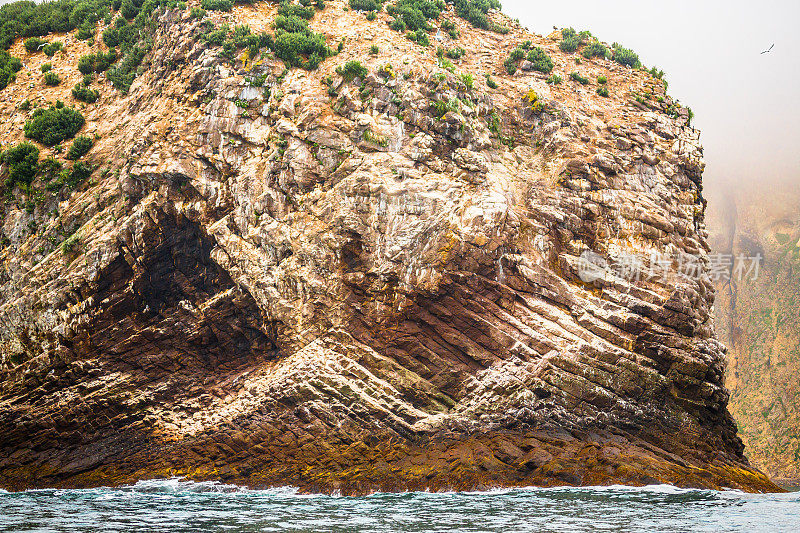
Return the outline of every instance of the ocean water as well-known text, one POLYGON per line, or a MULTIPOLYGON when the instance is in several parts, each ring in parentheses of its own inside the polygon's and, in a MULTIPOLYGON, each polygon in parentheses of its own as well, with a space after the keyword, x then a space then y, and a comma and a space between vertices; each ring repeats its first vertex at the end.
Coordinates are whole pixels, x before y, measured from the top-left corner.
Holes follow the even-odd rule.
POLYGON ((278 532, 558 532, 583 531, 632 532, 636 531, 705 532, 800 532, 800 493, 755 495, 734 491, 680 489, 664 485, 634 488, 620 486, 583 488, 517 489, 462 493, 383 493, 362 497, 340 497, 324 495, 301 495, 291 489, 250 490, 214 483, 197 483, 172 479, 146 482, 115 489, 60 490, 52 489, 9 493, 0 491, 0 532, 278 532))

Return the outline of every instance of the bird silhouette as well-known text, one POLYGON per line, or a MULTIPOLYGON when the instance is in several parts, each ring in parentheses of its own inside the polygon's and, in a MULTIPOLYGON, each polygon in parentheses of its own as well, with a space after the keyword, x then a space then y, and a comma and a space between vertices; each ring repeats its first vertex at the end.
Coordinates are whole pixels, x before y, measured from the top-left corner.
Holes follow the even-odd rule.
POLYGON ((774 42, 770 47, 770 48, 766 50, 761 52, 761 55, 771 52, 774 47, 774 42))

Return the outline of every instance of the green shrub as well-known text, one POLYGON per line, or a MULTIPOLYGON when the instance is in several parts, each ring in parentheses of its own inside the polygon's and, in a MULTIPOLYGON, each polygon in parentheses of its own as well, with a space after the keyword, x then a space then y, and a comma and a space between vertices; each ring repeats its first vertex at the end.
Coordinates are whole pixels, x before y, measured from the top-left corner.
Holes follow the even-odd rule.
POLYGON ((10 187, 17 183, 26 184, 30 184, 36 176, 39 153, 39 149, 31 143, 24 142, 6 150, 0 154, 0 159, 4 163, 8 165, 9 172, 9 176, 5 184, 10 187))
POLYGON ((15 39, 39 37, 54 33, 62 33, 76 29, 88 23, 94 25, 113 5, 115 0, 59 0, 55 1, 36 3, 28 1, 14 2, 0 7, 0 49, 7 50, 15 39))
POLYGON ((373 55, 378 55, 380 51, 378 46, 376 45, 372 45, 370 49, 370 54, 373 55))
POLYGON ((597 94, 604 97, 608 97, 609 96, 609 92, 607 87, 603 86, 597 88, 597 94))
POLYGON ((456 98, 452 98, 447 101, 440 100, 433 103, 434 112, 438 119, 442 118, 449 112, 460 112, 460 101, 456 98))
POLYGON ((30 110, 31 106, 31 104, 30 100, 26 98, 26 99, 21 102, 18 107, 19 110, 26 111, 30 110))
POLYGON ((451 61, 447 59, 443 56, 439 56, 438 59, 438 63, 440 67, 452 73, 456 72, 455 71, 455 66, 451 61))
POLYGON ((517 71, 520 61, 525 58, 533 64, 533 69, 540 72, 547 73, 551 72, 554 66, 553 61, 545 51, 538 47, 532 47, 531 41, 526 41, 515 48, 504 62, 505 67, 507 72, 512 75, 517 71))
POLYGON ((49 71, 44 76, 44 81, 46 85, 51 86, 55 86, 59 85, 61 81, 59 76, 55 72, 49 71))
POLYGON ((82 247, 82 237, 80 231, 76 231, 61 243, 61 251, 63 255, 70 255, 79 251, 82 247))
POLYGON ((377 15, 375 11, 369 11, 366 16, 366 19, 369 21, 374 21, 377 17, 377 15))
POLYGON ((375 12, 380 11, 381 7, 382 7, 381 3, 376 0, 349 0, 349 4, 351 9, 359 11, 371 12, 375 12))
POLYGON ((96 90, 89 89, 85 83, 83 84, 77 84, 73 87, 72 92, 73 98, 79 101, 85 102, 90 104, 95 102, 99 99, 100 93, 96 90))
MULTIPOLYGON (((404 31, 409 30, 413 32, 427 32, 433 29, 428 22, 430 19, 438 19, 444 7, 444 3, 428 0, 398 0, 395 4, 388 7, 386 12, 390 15, 394 16, 396 21, 402 22, 402 25, 398 23, 392 27, 398 31, 404 31), (402 26, 402 30, 398 29, 402 26)), ((420 42, 416 37, 415 42, 420 42)))
POLYGON ((454 23, 449 20, 444 20, 441 25, 442 29, 448 33, 451 38, 455 40, 459 38, 459 33, 454 23))
POLYGON ((414 32, 409 32, 405 35, 408 39, 422 46, 427 47, 430 45, 430 42, 428 34, 425 30, 421 29, 414 32))
POLYGON ((43 51, 46 56, 51 57, 55 55, 55 53, 63 49, 63 43, 58 41, 54 41, 44 46, 43 51))
POLYGON ((80 26, 80 27, 76 33, 76 38, 80 40, 86 40, 91 38, 94 34, 94 25, 87 22, 80 26))
POLYGON ((190 12, 190 16, 193 18, 199 19, 203 19, 206 15, 206 10, 197 7, 193 7, 190 12))
POLYGON ((559 44, 560 50, 564 52, 569 53, 575 52, 579 48, 580 42, 577 36, 572 37, 564 38, 559 44))
POLYGON ((587 45, 583 50, 582 54, 584 58, 590 59, 596 57, 605 57, 608 51, 606 47, 603 44, 596 40, 594 40, 587 45))
POLYGON ((136 75, 136 70, 149 49, 136 46, 124 57, 124 59, 116 65, 108 69, 106 76, 115 88, 126 94, 136 75))
POLYGON ((559 44, 559 48, 564 52, 571 53, 576 51, 579 47, 587 42, 592 36, 591 32, 587 31, 576 32, 573 28, 564 28, 562 31, 562 40, 559 44))
POLYGON ((28 39, 24 41, 24 46, 27 52, 32 53, 39 51, 47 42, 47 41, 38 37, 33 37, 28 39))
POLYGON ((618 45, 613 47, 612 55, 612 59, 618 63, 634 68, 639 68, 641 65, 638 55, 631 50, 618 45))
POLYGON ((78 70, 83 74, 89 74, 94 72, 95 64, 95 58, 94 54, 91 54, 80 57, 78 64, 78 70))
POLYGON ((352 60, 343 65, 336 68, 336 73, 343 77, 345 82, 349 82, 357 78, 364 79, 368 73, 368 69, 356 60, 352 60))
POLYGON ((295 16, 285 16, 279 15, 276 19, 274 24, 276 29, 283 30, 292 33, 305 33, 308 29, 308 23, 302 18, 295 16))
POLYGON ((205 10, 212 11, 212 10, 230 12, 234 4, 233 0, 202 0, 201 4, 201 8, 205 10))
POLYGON ((83 127, 85 120, 80 112, 70 107, 65 107, 57 105, 46 109, 42 108, 37 109, 26 123, 24 127, 25 136, 47 146, 53 146, 73 137, 83 127))
POLYGON ((489 9, 500 9, 500 4, 499 0, 448 0, 448 3, 452 3, 458 16, 468 21, 472 26, 502 33, 507 33, 509 30, 491 22, 487 15, 489 9))
POLYGON ((74 188, 79 184, 91 176, 92 172, 91 167, 84 163, 77 160, 69 171, 66 183, 69 188, 74 188))
POLYGON ((274 39, 274 49, 276 56, 290 66, 303 68, 307 70, 315 70, 323 60, 332 54, 325 41, 324 36, 313 32, 309 29, 305 32, 288 32, 281 30, 276 31, 274 39))
POLYGON ((43 181, 49 181, 55 177, 62 169, 62 164, 58 161, 52 157, 48 157, 41 162, 38 167, 38 173, 40 174, 43 181))
POLYGON ((466 55, 466 50, 461 47, 456 47, 447 50, 445 54, 448 58, 456 60, 460 60, 462 58, 466 55))
POLYGON ((496 89, 498 88, 498 84, 491 78, 490 74, 486 74, 486 80, 487 86, 491 89, 496 89))
POLYGON ((602 75, 601 75, 597 77, 597 83, 603 85, 607 83, 607 81, 608 81, 606 76, 602 75))
POLYGON ((278 15, 288 17, 294 16, 308 20, 312 19, 315 13, 314 9, 284 2, 280 6, 278 10, 278 15))
POLYGON ((653 77, 659 79, 663 79, 665 75, 665 73, 663 70, 659 70, 658 68, 654 66, 648 71, 653 77))
POLYGON ((461 81, 464 83, 468 90, 473 90, 474 86, 474 79, 472 75, 470 74, 462 73, 460 76, 461 81))
MULTIPOLYGON (((313 32, 308 25, 307 19, 312 18, 315 12, 313 8, 308 7, 312 2, 307 0, 303 6, 285 3, 281 4, 274 25, 276 30, 274 36, 264 33, 258 35, 251 33, 248 26, 237 26, 232 31, 226 23, 215 29, 210 22, 206 23, 207 29, 201 36, 202 40, 212 45, 223 46, 222 55, 232 61, 236 60, 236 51, 245 48, 249 49, 250 57, 255 57, 263 47, 271 48, 279 59, 283 60, 287 67, 296 67, 312 70, 318 67, 322 61, 334 53, 327 45, 323 35, 313 32)), ((314 2, 317 7, 324 6, 322 2, 314 2)), ((107 76, 112 76, 111 70, 107 76)))
POLYGON ((578 82, 583 85, 586 85, 590 83, 589 79, 584 77, 578 73, 577 72, 573 72, 570 74, 570 78, 578 82))
POLYGON ((11 56, 5 51, 0 51, 0 90, 4 89, 9 84, 14 82, 16 78, 16 73, 22 68, 22 64, 19 58, 11 56))
POLYGON ((553 74, 545 82, 551 85, 557 85, 561 83, 562 82, 562 78, 558 75, 553 74))
POLYGON ((52 64, 50 63, 45 63, 41 65, 40 69, 42 73, 46 73, 51 71, 52 69, 52 64))
POLYGON ((535 47, 528 52, 527 60, 532 63, 534 70, 547 74, 551 72, 554 66, 554 64, 552 60, 542 48, 535 47))
POLYGON ((89 152, 93 145, 93 140, 89 137, 82 135, 76 137, 67 153, 66 158, 69 160, 75 160, 80 159, 84 155, 89 152))

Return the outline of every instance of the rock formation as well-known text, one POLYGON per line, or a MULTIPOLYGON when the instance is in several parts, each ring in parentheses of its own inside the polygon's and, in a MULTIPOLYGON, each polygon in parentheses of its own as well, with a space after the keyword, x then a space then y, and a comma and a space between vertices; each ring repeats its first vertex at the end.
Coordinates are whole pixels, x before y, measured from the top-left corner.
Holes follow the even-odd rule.
MULTIPOLYGON (((376 490, 489 488, 493 486, 675 483, 684 486, 770 490, 777 488, 745 459, 723 383, 725 349, 716 339, 710 312, 715 292, 707 275, 684 275, 671 266, 662 276, 629 278, 610 269, 585 282, 578 271, 586 250, 612 262, 635 256, 691 254, 706 269, 708 256, 701 189, 702 150, 687 111, 671 101, 659 79, 601 57, 588 59, 559 51, 558 36, 534 36, 498 12, 489 15, 510 29, 507 35, 474 28, 448 8, 434 25, 448 19, 461 34, 424 48, 390 28, 385 11, 374 21, 334 0, 309 23, 333 48, 344 39, 342 50, 313 70, 288 69, 274 56, 227 58, 200 37, 205 24, 180 8, 158 12, 150 51, 126 96, 101 81, 101 100, 84 106, 84 134, 99 136, 85 160, 95 165, 92 176, 75 187, 29 203, 17 188, 4 196, 0 287, 0 486, 6 488, 110 485, 177 475, 263 486, 294 484, 304 490, 361 493, 376 490), (546 50, 563 82, 547 84, 547 74, 524 68, 507 75, 502 61, 525 40, 546 50), (451 65, 435 57, 437 45, 464 47, 466 54, 451 65), (340 68, 352 59, 363 63, 368 72, 351 77, 340 68), (608 98, 597 93, 600 75, 607 76, 608 98), (589 80, 586 86, 569 77, 574 70, 589 80)), ((23 140, 22 126, 33 111, 19 110, 20 100, 72 102, 68 90, 79 78, 77 59, 88 45, 63 36, 67 49, 53 62, 66 81, 54 88, 26 83, 44 60, 15 43, 11 50, 26 66, 2 93, 3 147, 23 140)), ((207 21, 249 24, 252 31, 270 31, 278 6, 263 2, 208 14, 207 21)))

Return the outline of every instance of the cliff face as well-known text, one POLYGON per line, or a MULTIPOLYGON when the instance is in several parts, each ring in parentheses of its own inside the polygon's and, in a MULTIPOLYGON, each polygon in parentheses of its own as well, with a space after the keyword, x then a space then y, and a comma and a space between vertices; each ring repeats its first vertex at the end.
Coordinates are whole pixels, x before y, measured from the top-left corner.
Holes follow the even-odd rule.
POLYGON ((800 384, 797 377, 800 366, 800 320, 798 316, 800 305, 800 286, 797 281, 800 270, 800 199, 795 188, 778 185, 716 195, 715 209, 710 210, 709 223, 713 250, 721 254, 746 257, 761 256, 758 272, 740 278, 737 274, 729 280, 721 279, 716 282, 718 296, 715 306, 716 323, 720 337, 729 348, 726 383, 731 392, 731 408, 752 461, 772 477, 788 483, 800 483, 800 384))
MULTIPOLYGON (((679 485, 767 490, 775 487, 744 458, 723 382, 723 346, 716 340, 710 314, 714 291, 708 277, 668 274, 631 280, 611 271, 587 283, 579 277, 580 255, 587 250, 620 262, 630 254, 692 254, 708 262, 701 195, 702 149, 683 109, 667 115, 671 102, 660 81, 602 58, 580 60, 559 51, 557 39, 532 36, 498 13, 491 16, 512 29, 507 36, 476 29, 449 11, 442 14, 462 35, 442 42, 467 50, 452 71, 438 66, 433 47, 423 48, 387 27, 384 13, 374 22, 331 1, 310 23, 330 44, 345 39, 343 50, 313 71, 289 69, 268 54, 257 61, 242 53, 231 63, 200 38, 201 24, 179 9, 158 14, 151 51, 126 97, 101 82, 101 100, 84 108, 84 133, 100 137, 86 159, 99 166, 88 181, 27 209, 18 190, 1 201, 4 215, 0 312, 0 487, 105 485, 175 475, 255 485, 295 484, 306 490, 364 491, 529 485, 671 482, 679 485), (547 50, 564 82, 549 86, 546 75, 525 69, 508 76, 502 62, 524 39, 547 50), (354 58, 369 69, 351 80, 333 70, 354 58), (609 98, 596 94, 598 75, 608 77, 609 98), (592 80, 586 87, 568 78, 573 70, 592 80), (484 72, 491 72, 498 89, 486 86, 484 72)), ((16 42, 12 51, 25 61, 17 81, 3 92, 4 145, 22 141, 21 127, 31 112, 14 109, 23 98, 67 101, 72 80, 54 88, 29 88, 24 77, 39 66, 16 42)), ((274 4, 260 3, 209 16, 269 30, 276 15, 274 4)), ((77 79, 78 54, 61 56, 58 68, 77 79)))

